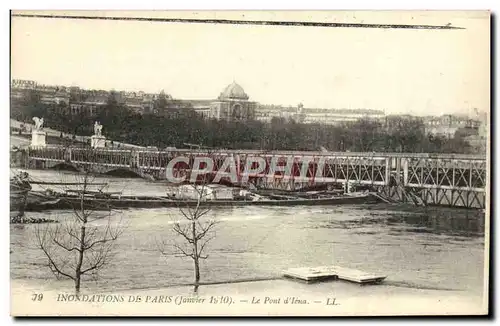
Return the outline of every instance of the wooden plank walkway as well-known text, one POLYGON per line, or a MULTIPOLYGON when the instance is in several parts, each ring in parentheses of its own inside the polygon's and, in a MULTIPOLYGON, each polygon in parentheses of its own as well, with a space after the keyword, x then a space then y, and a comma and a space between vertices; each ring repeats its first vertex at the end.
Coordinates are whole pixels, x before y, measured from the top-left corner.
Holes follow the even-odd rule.
POLYGON ((283 272, 283 276, 298 279, 308 282, 314 282, 331 279, 339 279, 362 284, 378 283, 384 280, 388 276, 380 274, 376 274, 359 270, 335 266, 321 266, 317 267, 306 267, 289 269, 283 272))

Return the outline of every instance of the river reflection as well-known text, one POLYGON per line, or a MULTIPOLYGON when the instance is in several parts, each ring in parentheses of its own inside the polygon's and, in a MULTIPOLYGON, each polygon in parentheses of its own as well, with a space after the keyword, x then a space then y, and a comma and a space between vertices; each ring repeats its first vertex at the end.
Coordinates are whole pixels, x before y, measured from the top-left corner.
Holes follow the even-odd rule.
MULTIPOLYGON (((350 229, 363 228, 370 225, 383 225, 387 227, 388 233, 386 234, 393 235, 403 233, 428 233, 440 235, 440 234, 461 237, 484 237, 485 215, 481 210, 471 210, 459 208, 433 207, 412 207, 401 205, 390 206, 384 205, 374 205, 366 208, 369 212, 364 216, 350 220, 335 220, 329 221, 324 225, 317 225, 313 227, 325 227, 345 229, 350 229)), ((375 233, 375 231, 368 231, 364 232, 360 231, 358 234, 366 234, 375 233)))

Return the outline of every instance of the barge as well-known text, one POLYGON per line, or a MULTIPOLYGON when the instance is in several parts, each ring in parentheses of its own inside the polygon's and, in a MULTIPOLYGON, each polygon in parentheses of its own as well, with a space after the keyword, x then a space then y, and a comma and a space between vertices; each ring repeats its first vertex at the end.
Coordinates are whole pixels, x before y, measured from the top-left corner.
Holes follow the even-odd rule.
POLYGON ((77 195, 67 195, 58 197, 51 200, 26 203, 25 211, 59 210, 81 208, 83 202, 83 208, 91 210, 105 210, 135 208, 151 208, 174 207, 181 208, 198 206, 203 207, 260 206, 315 206, 334 205, 357 204, 376 203, 380 201, 378 197, 371 193, 366 193, 356 193, 324 198, 307 199, 305 198, 283 199, 273 199, 265 198, 257 200, 237 199, 219 199, 199 201, 198 200, 173 198, 168 196, 162 197, 140 196, 121 196, 113 195, 101 197, 89 197, 83 198, 77 195))
POLYGON ((172 187, 165 187, 166 193, 160 196, 142 195, 124 195, 120 192, 102 191, 107 184, 95 183, 89 183, 84 187, 78 182, 74 183, 39 181, 30 180, 28 174, 23 172, 11 180, 11 211, 18 211, 20 216, 26 211, 62 210, 71 209, 106 210, 135 208, 190 207, 271 206, 315 206, 378 203, 381 199, 377 194, 367 191, 363 192, 345 193, 332 189, 324 191, 284 191, 265 189, 255 189, 251 190, 214 184, 204 185, 205 186, 185 184, 172 187), (30 184, 48 186, 75 186, 60 193, 48 188, 43 191, 33 189, 30 184), (87 186, 100 186, 97 191, 90 190, 87 186))

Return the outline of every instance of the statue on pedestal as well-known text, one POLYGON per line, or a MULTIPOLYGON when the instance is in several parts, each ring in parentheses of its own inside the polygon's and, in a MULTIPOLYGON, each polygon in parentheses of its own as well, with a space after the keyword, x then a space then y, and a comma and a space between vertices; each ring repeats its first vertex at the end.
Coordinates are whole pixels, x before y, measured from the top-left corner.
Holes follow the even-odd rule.
POLYGON ((31 146, 34 147, 46 146, 46 132, 42 131, 44 120, 43 118, 33 117, 33 121, 35 122, 35 125, 31 132, 32 133, 31 142, 31 146))
POLYGON ((97 121, 95 121, 94 126, 94 134, 91 138, 91 147, 94 148, 102 148, 106 147, 106 139, 102 134, 102 128, 103 126, 97 121))
POLYGON ((43 116, 42 118, 34 117, 33 116, 33 120, 35 123, 35 130, 39 131, 40 129, 41 131, 44 121, 43 116))
POLYGON ((102 127, 103 127, 97 120, 94 125, 94 132, 95 136, 102 136, 102 127))

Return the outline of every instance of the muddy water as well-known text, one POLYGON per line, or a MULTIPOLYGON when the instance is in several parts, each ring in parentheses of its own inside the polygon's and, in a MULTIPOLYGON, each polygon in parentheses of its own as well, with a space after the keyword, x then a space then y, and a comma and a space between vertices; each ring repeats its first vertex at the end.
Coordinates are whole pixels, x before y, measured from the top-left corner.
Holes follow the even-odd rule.
MULTIPOLYGON (((332 264, 388 274, 387 285, 426 289, 457 290, 480 296, 483 287, 484 219, 482 212, 460 209, 399 207, 382 204, 374 206, 360 205, 316 207, 246 207, 213 209, 207 217, 219 221, 215 229, 215 238, 211 241, 207 251, 209 257, 201 263, 202 281, 226 281, 279 276, 281 270, 294 267, 328 265, 332 264)), ((182 241, 171 231, 174 221, 183 220, 177 208, 124 210, 114 217, 114 221, 120 220, 126 226, 123 234, 116 242, 115 254, 109 265, 99 275, 98 281, 85 281, 84 289, 106 291, 119 289, 154 288, 193 281, 192 260, 174 255, 172 243, 182 241), (161 255, 159 242, 165 242, 164 249, 172 255, 161 255)), ((11 276, 16 282, 43 283, 54 278, 47 266, 42 252, 34 247, 33 237, 35 225, 11 225, 11 276)), ((132 179, 106 178, 110 185, 109 190, 152 195, 164 194, 164 186, 147 184, 143 180, 132 179)), ((40 216, 63 220, 70 218, 72 213, 68 211, 27 213, 28 216, 40 216)), ((42 180, 62 180, 59 173, 47 171, 29 171, 33 177, 42 180)), ((68 182, 75 176, 66 172, 64 179, 68 182)))

